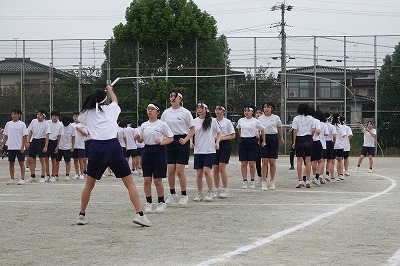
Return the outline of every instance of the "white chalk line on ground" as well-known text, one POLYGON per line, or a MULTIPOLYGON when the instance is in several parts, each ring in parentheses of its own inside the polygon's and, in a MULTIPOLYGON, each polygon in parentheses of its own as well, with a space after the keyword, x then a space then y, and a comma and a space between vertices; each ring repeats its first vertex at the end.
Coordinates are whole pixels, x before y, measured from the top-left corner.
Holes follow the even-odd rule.
POLYGON ((372 175, 384 178, 390 181, 391 185, 386 189, 380 192, 345 205, 336 209, 322 214, 302 223, 274 234, 245 246, 240 247, 237 249, 202 262, 196 265, 203 266, 226 262, 230 260, 234 257, 242 254, 270 243, 275 240, 307 227, 315 223, 334 215, 347 209, 370 200, 381 196, 387 193, 397 186, 397 182, 390 178, 382 175, 370 174, 372 175))
POLYGON ((399 250, 388 260, 388 264, 386 265, 391 266, 396 266, 400 265, 400 250, 399 250))

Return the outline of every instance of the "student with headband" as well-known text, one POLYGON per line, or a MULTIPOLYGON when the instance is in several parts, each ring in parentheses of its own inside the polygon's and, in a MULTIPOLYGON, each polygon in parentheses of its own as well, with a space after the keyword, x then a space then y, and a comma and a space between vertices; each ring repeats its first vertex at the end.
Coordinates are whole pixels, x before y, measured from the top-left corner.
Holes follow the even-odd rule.
POLYGON ((259 120, 253 117, 255 109, 252 105, 246 105, 243 107, 244 117, 239 119, 237 124, 238 132, 240 136, 239 143, 239 160, 241 163, 242 184, 242 188, 244 189, 248 188, 247 167, 249 167, 250 177, 251 179, 250 184, 250 188, 255 189, 256 162, 259 152, 257 137, 257 132, 259 131, 262 138, 261 146, 263 147, 266 145, 265 134, 264 128, 259 120))

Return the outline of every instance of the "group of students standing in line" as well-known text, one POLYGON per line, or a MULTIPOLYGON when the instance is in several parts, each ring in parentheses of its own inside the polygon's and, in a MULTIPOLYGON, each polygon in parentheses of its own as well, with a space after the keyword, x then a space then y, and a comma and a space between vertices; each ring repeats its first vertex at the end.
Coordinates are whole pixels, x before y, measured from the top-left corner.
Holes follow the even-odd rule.
MULTIPOLYGON (((153 212, 152 191, 151 186, 154 181, 157 194, 157 205, 155 211, 159 213, 164 212, 168 204, 178 203, 185 206, 188 202, 185 168, 189 161, 190 149, 194 149, 194 168, 196 172, 197 191, 194 201, 212 201, 215 196, 224 198, 229 196, 228 179, 226 168, 231 156, 231 140, 236 137, 235 130, 231 121, 224 117, 227 108, 221 103, 215 107, 216 118, 211 117, 210 109, 206 103, 199 101, 196 106, 197 117, 194 119, 190 111, 182 106, 183 95, 177 90, 170 91, 169 98, 171 106, 163 112, 157 103, 149 103, 147 107, 148 121, 143 123, 138 129, 131 132, 134 141, 141 144, 141 168, 143 173, 146 202, 143 211, 127 158, 138 156, 130 153, 126 136, 125 124, 116 125, 121 110, 112 86, 107 86, 105 90, 97 89, 86 98, 81 111, 76 116, 76 121, 85 127, 77 127, 74 131, 62 118, 61 132, 56 153, 56 162, 60 161, 62 155, 67 164, 68 150, 73 153, 77 134, 81 134, 85 137, 90 136, 90 147, 87 151, 88 164, 81 169, 87 177, 81 197, 81 206, 77 224, 83 225, 87 223, 85 212, 96 180, 100 180, 108 167, 117 178, 121 178, 129 193, 130 198, 136 212, 133 222, 143 226, 152 226, 145 214, 153 212), (162 179, 168 177, 169 195, 165 200, 162 179), (180 184, 181 195, 179 198, 175 189, 177 176, 180 184), (203 175, 206 181, 207 192, 203 193, 203 175), (62 145, 63 138, 70 140, 69 146, 62 145), (112 102, 107 105, 107 93, 112 102), (213 191, 214 185, 217 190, 213 191)), ((275 107, 274 103, 268 102, 262 105, 262 114, 255 118, 256 108, 251 105, 244 105, 243 110, 244 117, 238 119, 237 128, 239 137, 239 159, 241 163, 242 188, 255 188, 256 163, 261 157, 261 176, 262 190, 268 190, 267 176, 269 172, 269 186, 271 190, 275 189, 276 161, 278 154, 279 143, 283 145, 282 123, 279 117, 273 114, 275 107)), ((338 115, 333 115, 331 128, 323 120, 320 111, 315 112, 306 104, 300 104, 292 125, 294 137, 293 147, 296 151, 299 183, 296 187, 310 186, 311 160, 316 163, 315 185, 321 182, 323 158, 327 159, 327 171, 333 176, 333 165, 330 161, 344 157, 342 139, 349 135, 341 126, 338 115), (303 160, 305 165, 304 175, 306 179, 303 184, 302 171, 303 160), (332 146, 335 153, 331 153, 332 146)), ((32 122, 26 133, 23 128, 25 124, 19 120, 21 113, 17 110, 13 110, 11 124, 20 127, 20 139, 10 138, 10 125, 6 125, 6 141, 9 146, 10 172, 13 160, 23 153, 25 143, 29 150, 30 169, 34 171, 35 156, 39 155, 41 165, 45 166, 44 156, 49 148, 50 123, 44 123, 45 113, 40 111, 32 122)), ((338 165, 339 179, 344 180, 342 168, 338 165)), ((52 120, 58 120, 59 114, 52 114, 52 120)), ((372 150, 367 148, 366 152, 373 156, 372 150)), ((46 177, 42 166, 42 179, 46 177)), ((58 172, 54 171, 52 175, 57 176, 58 172)), ((30 178, 35 178, 33 172, 30 178)))

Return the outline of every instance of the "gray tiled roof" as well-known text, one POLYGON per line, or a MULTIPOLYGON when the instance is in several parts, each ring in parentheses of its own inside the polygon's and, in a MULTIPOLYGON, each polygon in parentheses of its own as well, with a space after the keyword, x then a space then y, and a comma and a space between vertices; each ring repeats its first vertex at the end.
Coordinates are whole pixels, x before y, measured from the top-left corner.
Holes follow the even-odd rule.
MULTIPOLYGON (((0 73, 20 73, 21 71, 23 60, 22 58, 5 58, 5 60, 1 60, 0 63, 0 73)), ((25 58, 25 72, 49 72, 49 66, 44 65, 30 60, 30 58, 25 58)))
MULTIPOLYGON (((317 65, 316 68, 316 73, 319 74, 344 74, 344 69, 342 68, 332 67, 317 65)), ((299 68, 293 69, 288 69, 287 71, 288 73, 297 74, 314 74, 314 66, 308 66, 306 67, 299 68)), ((347 69, 347 74, 352 74, 356 71, 347 69)))

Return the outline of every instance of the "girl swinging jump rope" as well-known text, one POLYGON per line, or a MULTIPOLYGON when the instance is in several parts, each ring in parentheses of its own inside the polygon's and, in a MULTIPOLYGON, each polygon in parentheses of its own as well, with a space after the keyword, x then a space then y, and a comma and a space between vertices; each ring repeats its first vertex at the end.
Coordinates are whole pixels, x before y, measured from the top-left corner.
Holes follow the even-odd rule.
POLYGON ((77 224, 82 225, 86 224, 85 212, 90 198, 91 192, 95 185, 96 180, 100 180, 105 170, 110 167, 117 178, 121 178, 125 186, 129 192, 130 199, 136 211, 136 214, 133 220, 134 223, 143 226, 151 226, 151 223, 143 213, 135 184, 132 178, 131 170, 123 154, 121 147, 117 138, 117 120, 121 110, 118 104, 117 98, 112 88, 109 84, 105 91, 101 89, 97 89, 86 98, 83 104, 78 120, 82 123, 86 125, 92 137, 92 141, 89 152, 87 171, 87 177, 86 184, 82 192, 81 199, 81 206, 77 224), (112 103, 107 106, 107 92, 111 99, 112 103))

